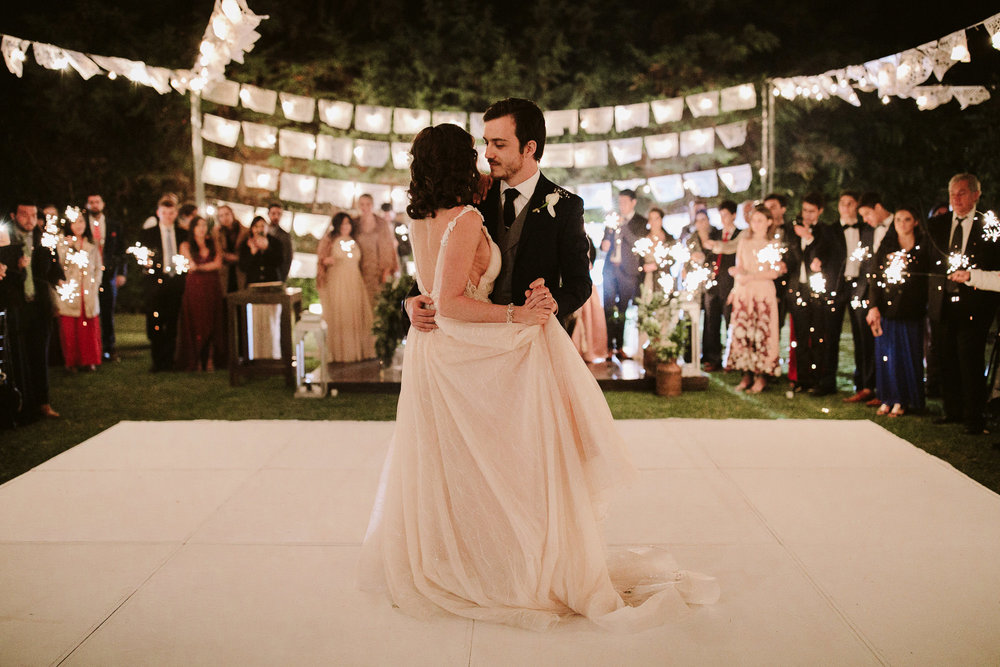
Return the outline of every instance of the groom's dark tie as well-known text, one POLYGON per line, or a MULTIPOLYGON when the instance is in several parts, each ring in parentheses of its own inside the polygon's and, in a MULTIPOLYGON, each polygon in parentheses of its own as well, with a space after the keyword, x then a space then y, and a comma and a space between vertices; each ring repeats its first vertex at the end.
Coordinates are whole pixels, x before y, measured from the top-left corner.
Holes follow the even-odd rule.
POLYGON ((510 188, 505 191, 505 199, 503 207, 503 218, 505 229, 509 229, 513 223, 516 217, 514 203, 519 194, 518 190, 514 188, 510 188))

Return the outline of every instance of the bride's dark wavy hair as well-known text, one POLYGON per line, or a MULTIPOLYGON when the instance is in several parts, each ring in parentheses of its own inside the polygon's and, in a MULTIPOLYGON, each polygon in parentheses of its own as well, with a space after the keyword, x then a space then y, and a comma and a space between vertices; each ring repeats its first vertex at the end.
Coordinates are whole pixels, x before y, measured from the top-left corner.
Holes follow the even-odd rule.
POLYGON ((415 220, 431 217, 439 209, 473 203, 473 195, 477 190, 480 176, 476 165, 478 156, 469 133, 454 124, 441 124, 423 129, 414 139, 411 149, 412 160, 409 193, 410 202, 406 210, 409 217, 415 220))

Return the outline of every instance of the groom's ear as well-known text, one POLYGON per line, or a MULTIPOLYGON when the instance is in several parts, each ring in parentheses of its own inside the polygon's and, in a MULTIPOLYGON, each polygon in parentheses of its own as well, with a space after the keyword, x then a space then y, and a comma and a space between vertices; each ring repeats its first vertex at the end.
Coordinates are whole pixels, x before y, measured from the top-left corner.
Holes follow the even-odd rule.
POLYGON ((530 140, 525 143, 522 153, 525 157, 529 157, 534 158, 534 155, 537 148, 537 142, 534 140, 530 140))

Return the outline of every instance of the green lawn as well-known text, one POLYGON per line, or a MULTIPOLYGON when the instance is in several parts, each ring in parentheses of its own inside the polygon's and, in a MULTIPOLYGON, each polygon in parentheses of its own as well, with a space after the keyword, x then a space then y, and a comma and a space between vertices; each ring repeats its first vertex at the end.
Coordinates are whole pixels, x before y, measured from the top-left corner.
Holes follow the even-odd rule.
MULTIPOLYGON (((58 368, 52 368, 52 403, 63 418, 0 433, 0 482, 6 481, 123 420, 263 419, 392 420, 395 414, 396 395, 342 393, 325 399, 296 399, 279 378, 252 380, 240 387, 230 387, 227 372, 149 374, 150 361, 141 316, 124 314, 117 319, 122 362, 102 366, 97 373, 68 375, 58 368)), ((900 419, 874 418, 874 408, 845 404, 841 400, 852 389, 849 375, 853 368, 850 333, 842 337, 840 396, 814 398, 800 394, 788 400, 782 383, 755 397, 734 392, 739 374, 713 374, 707 392, 689 392, 671 400, 640 392, 605 392, 614 417, 622 419, 668 418, 821 419, 874 419, 896 435, 941 458, 994 491, 1000 492, 1000 451, 992 445, 1000 436, 966 437, 958 427, 931 425, 931 418, 940 412, 939 403, 932 401, 927 415, 908 415, 900 419)))

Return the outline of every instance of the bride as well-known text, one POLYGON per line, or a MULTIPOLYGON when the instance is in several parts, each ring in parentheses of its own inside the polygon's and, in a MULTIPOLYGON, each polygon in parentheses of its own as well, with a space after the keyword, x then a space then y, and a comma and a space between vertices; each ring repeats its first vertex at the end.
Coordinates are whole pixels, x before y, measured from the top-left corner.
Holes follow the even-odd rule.
POLYGON ((411 230, 419 290, 434 302, 436 330, 409 329, 396 424, 362 551, 359 574, 362 589, 384 591, 396 606, 411 615, 426 616, 441 612, 539 630, 549 629, 563 617, 579 614, 608 629, 634 632, 687 612, 689 603, 711 603, 719 595, 713 579, 675 570, 668 553, 653 549, 629 549, 608 557, 599 528, 608 490, 636 477, 599 386, 552 313, 548 295, 526 301, 523 306, 491 303, 488 298, 501 267, 501 253, 484 227, 482 216, 471 204, 479 182, 472 136, 452 124, 424 129, 413 142, 409 215, 415 220, 411 230))

